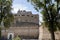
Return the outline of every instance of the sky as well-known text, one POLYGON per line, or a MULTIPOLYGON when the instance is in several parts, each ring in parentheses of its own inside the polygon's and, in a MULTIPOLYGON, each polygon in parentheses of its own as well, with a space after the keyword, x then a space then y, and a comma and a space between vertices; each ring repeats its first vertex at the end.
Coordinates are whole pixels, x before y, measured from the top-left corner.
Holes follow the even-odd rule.
POLYGON ((40 12, 38 12, 35 10, 33 5, 29 2, 26 1, 28 0, 13 0, 12 8, 13 8, 12 12, 14 13, 18 13, 16 12, 20 9, 21 10, 31 11, 33 15, 34 14, 39 14, 39 22, 43 21, 42 20, 42 18, 40 12))
POLYGON ((32 4, 26 1, 28 0, 13 0, 12 8, 13 8, 12 12, 14 13, 18 13, 16 12, 20 9, 21 10, 31 11, 33 14, 37 14, 39 13, 35 10, 33 5, 30 5, 32 4))

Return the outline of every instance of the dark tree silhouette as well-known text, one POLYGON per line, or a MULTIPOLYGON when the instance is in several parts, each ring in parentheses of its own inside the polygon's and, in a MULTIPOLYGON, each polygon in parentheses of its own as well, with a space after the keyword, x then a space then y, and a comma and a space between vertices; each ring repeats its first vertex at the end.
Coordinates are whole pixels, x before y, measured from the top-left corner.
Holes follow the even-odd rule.
POLYGON ((11 12, 12 7, 11 9, 12 4, 12 0, 0 0, 0 40, 1 40, 1 34, 2 26, 5 26, 3 27, 8 28, 13 20, 13 18, 14 18, 12 13, 11 12))
POLYGON ((54 32, 58 30, 60 30, 60 25, 59 21, 57 21, 59 18, 58 14, 59 16, 60 5, 59 7, 60 3, 60 0, 28 0, 28 2, 31 2, 34 7, 37 11, 41 11, 39 10, 42 9, 41 13, 43 16, 43 20, 44 22, 43 23, 45 24, 45 28, 46 26, 51 34, 51 38, 53 38, 50 40, 55 40, 55 37, 54 32))

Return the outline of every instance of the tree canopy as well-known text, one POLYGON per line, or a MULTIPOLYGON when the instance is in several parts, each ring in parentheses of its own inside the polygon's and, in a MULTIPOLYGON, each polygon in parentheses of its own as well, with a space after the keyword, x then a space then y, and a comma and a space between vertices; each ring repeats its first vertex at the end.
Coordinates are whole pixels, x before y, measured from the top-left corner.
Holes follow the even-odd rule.
MULTIPOLYGON (((60 25, 59 27, 60 23, 58 22, 59 16, 60 5, 59 7, 60 3, 60 0, 28 0, 28 2, 32 2, 31 3, 37 11, 41 11, 39 10, 42 9, 41 13, 43 16, 44 25, 45 23, 46 25, 44 26, 49 27, 49 22, 52 18, 53 22, 54 26, 53 24, 55 32, 57 29, 60 29, 60 25)), ((50 28, 49 29, 50 31, 50 28)))
POLYGON ((51 36, 52 40, 55 40, 55 37, 54 32, 58 30, 60 30, 60 22, 58 20, 60 19, 59 15, 60 16, 59 12, 60 10, 60 0, 28 0, 28 2, 32 2, 31 3, 37 11, 41 11, 39 10, 42 9, 41 13, 43 16, 43 20, 44 22, 43 23, 45 24, 45 28, 46 26, 51 34, 51 36))
POLYGON ((0 0, 0 40, 1 40, 1 30, 3 27, 6 28, 10 27, 11 22, 12 22, 14 17, 13 16, 12 12, 11 11, 12 7, 11 9, 12 4, 12 0, 0 0))
POLYGON ((0 24, 3 22, 4 27, 6 27, 10 26, 10 24, 13 20, 14 16, 13 18, 13 15, 11 11, 12 7, 11 8, 12 4, 12 0, 0 0, 0 24))

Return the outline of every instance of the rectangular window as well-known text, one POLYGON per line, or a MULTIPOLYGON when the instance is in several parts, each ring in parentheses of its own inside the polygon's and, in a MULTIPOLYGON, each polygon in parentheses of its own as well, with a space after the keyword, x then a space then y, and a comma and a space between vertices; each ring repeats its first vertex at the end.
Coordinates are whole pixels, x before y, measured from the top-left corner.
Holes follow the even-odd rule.
POLYGON ((27 16, 29 16, 28 14, 27 16))
POLYGON ((33 17, 32 15, 31 17, 33 17))
POLYGON ((26 15, 21 15, 24 16, 26 15))

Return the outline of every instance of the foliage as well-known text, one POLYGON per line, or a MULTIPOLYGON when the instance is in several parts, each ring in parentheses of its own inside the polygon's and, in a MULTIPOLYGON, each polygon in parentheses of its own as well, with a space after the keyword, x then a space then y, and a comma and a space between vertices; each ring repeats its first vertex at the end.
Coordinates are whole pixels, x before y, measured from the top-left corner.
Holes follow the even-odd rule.
POLYGON ((60 13, 59 15, 60 5, 60 0, 28 0, 28 2, 31 2, 34 7, 37 11, 41 11, 39 10, 42 9, 41 13, 43 16, 43 20, 44 22, 43 23, 45 24, 45 28, 46 26, 51 34, 51 36, 52 40, 55 40, 55 37, 54 32, 58 30, 60 30, 60 22, 58 21, 60 18, 59 19, 60 13))
POLYGON ((0 40, 1 40, 1 31, 3 26, 6 28, 10 27, 10 25, 14 18, 12 13, 11 12, 12 7, 11 9, 12 4, 12 0, 0 0, 0 40))
POLYGON ((21 38, 17 35, 16 37, 11 40, 21 40, 21 38))
POLYGON ((54 26, 53 24, 54 30, 55 31, 59 29, 60 31, 60 24, 59 26, 60 23, 57 21, 58 19, 60 7, 59 8, 60 2, 60 0, 53 0, 55 1, 49 0, 28 0, 28 2, 31 2, 35 9, 38 11, 41 9, 43 9, 41 12, 41 13, 43 16, 43 20, 46 27, 48 27, 49 31, 51 29, 49 28, 50 24, 49 22, 52 18, 53 20, 53 22, 54 26), (57 5, 56 6, 56 4, 57 4, 57 5))
POLYGON ((12 13, 11 12, 12 7, 11 9, 12 4, 12 0, 0 0, 0 12, 1 10, 0 15, 0 25, 3 20, 4 25, 3 23, 4 27, 9 27, 11 22, 12 22, 14 18, 12 13))

